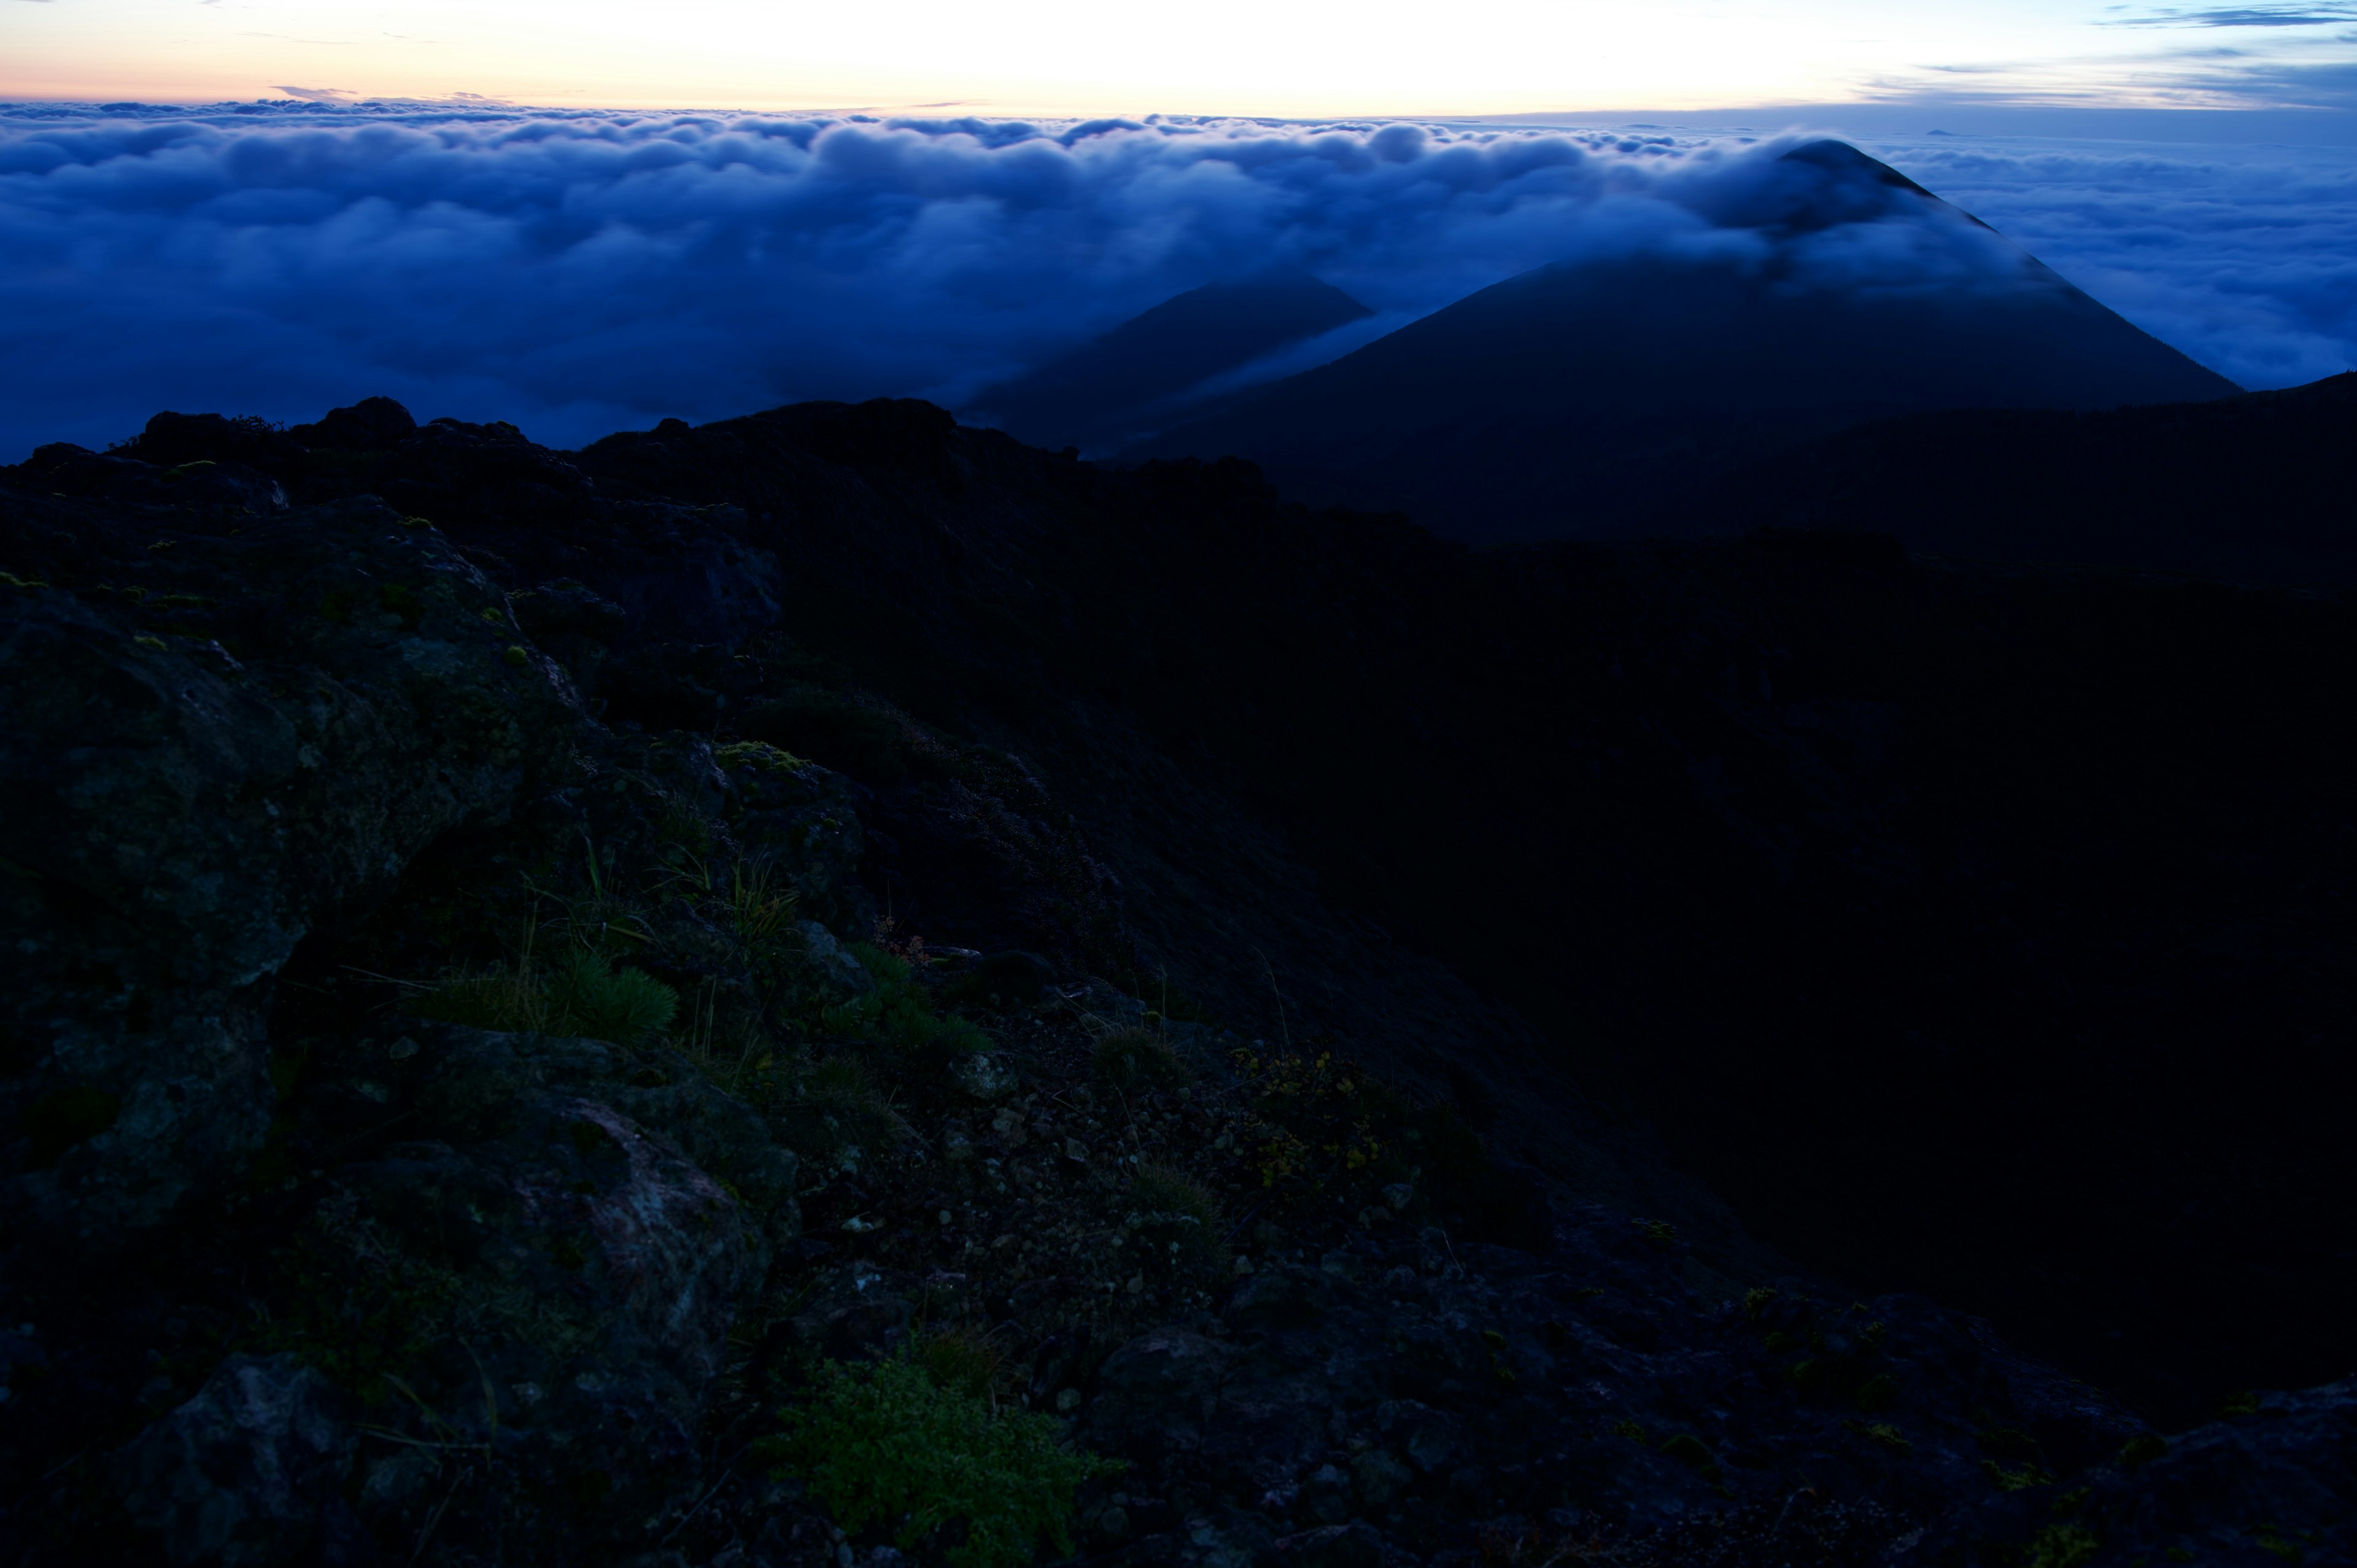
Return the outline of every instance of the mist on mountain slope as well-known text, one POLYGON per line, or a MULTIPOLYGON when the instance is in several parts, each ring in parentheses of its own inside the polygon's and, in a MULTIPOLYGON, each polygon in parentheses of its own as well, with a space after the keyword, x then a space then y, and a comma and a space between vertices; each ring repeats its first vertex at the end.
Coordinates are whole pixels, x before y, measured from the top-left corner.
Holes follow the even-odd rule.
POLYGON ((1335 332, 1372 317, 1372 313, 1350 295, 1297 267, 1279 267, 1189 290, 1040 367, 977 394, 985 421, 1042 444, 1092 446, 1145 434, 1156 419, 1180 411, 1193 390, 1297 347, 1329 341, 1335 332))

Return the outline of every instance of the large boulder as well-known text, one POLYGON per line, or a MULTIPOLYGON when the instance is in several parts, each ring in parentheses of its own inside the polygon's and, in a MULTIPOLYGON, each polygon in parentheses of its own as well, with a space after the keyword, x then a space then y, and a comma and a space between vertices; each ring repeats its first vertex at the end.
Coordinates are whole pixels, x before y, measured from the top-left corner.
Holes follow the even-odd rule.
POLYGON ((132 1520, 157 1535, 174 1565, 217 1562, 224 1568, 261 1568, 287 1563, 350 1560, 335 1549, 354 1544, 353 1517, 340 1496, 359 1444, 347 1402, 325 1378, 290 1354, 231 1356, 196 1396, 149 1426, 114 1456, 116 1480, 132 1520))
POLYGON ((523 1496, 563 1500, 571 1513, 643 1517, 692 1480, 698 1461, 694 1436, 740 1308, 766 1274, 775 1243, 796 1236, 796 1155, 774 1144, 762 1119, 668 1050, 403 1020, 374 1035, 342 1040, 298 1102, 290 1149, 305 1163, 343 1157, 295 1243, 296 1270, 279 1316, 287 1337, 361 1393, 387 1396, 377 1423, 413 1440, 374 1437, 363 1447, 362 1515, 380 1534, 400 1537, 431 1504, 415 1444, 468 1444, 496 1454, 523 1496))
POLYGON ((494 822, 565 765, 582 714, 568 682, 516 628, 500 593, 432 527, 369 499, 279 512, 222 503, 167 508, 89 502, 0 489, 10 571, 0 582, 0 1207, 39 1230, 102 1246, 157 1224, 196 1186, 228 1170, 264 1136, 274 1100, 263 1023, 271 978, 309 934, 365 911, 425 845, 456 825, 494 822))

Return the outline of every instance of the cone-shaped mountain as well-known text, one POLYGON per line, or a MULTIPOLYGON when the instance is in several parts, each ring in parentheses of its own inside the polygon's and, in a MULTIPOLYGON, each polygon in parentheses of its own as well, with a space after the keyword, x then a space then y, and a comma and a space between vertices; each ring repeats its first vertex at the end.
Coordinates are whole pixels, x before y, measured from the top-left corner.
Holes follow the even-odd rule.
POLYGON ((1275 350, 1372 314, 1346 293, 1297 267, 1280 267, 1239 279, 1215 283, 1184 292, 1045 364, 982 392, 975 401, 976 411, 1029 443, 1053 447, 1069 444, 1090 446, 1135 437, 1192 387, 1275 350))
POLYGON ((2110 311, 1978 220, 1845 143, 1817 141, 1784 154, 1773 177, 1702 211, 1712 226, 1637 253, 1556 262, 1491 286, 1329 364, 1247 392, 1138 446, 1138 456, 1248 456, 1294 499, 1404 510, 1437 532, 1470 541, 1610 535, 1641 510, 1718 468, 1873 418, 1935 409, 1985 407, 2086 409, 2221 398, 2237 387, 2110 311))

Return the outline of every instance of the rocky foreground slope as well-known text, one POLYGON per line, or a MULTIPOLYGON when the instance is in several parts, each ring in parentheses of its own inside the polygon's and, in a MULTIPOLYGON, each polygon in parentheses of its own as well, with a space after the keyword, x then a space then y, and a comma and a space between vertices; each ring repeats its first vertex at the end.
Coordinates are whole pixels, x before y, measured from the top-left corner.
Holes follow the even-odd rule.
MULTIPOLYGON (((808 409, 551 454, 504 426, 425 425, 378 401, 296 430, 167 415, 118 453, 50 447, 0 478, 0 890, 5 890, 5 1253, 0 1253, 0 1531, 13 1561, 975 1564, 1028 1560, 1252 1564, 2330 1562, 2355 1552, 2357 1399, 2346 1385, 2244 1400, 2229 1417, 2164 1437, 2104 1394, 2007 1350, 1986 1325, 1904 1294, 1859 1298, 1777 1260, 1636 1129, 1583 1098, 1541 1032, 1330 899, 1222 754, 1153 745, 1117 692, 1072 693, 1028 545, 1140 551, 1189 510, 1423 548, 1393 524, 1288 513, 1217 473, 1111 477, 960 432, 921 404, 808 409), (1009 750, 1013 713, 1052 744, 1053 779, 1009 750), (1107 496, 1134 508, 1135 537, 1100 531, 1107 496)), ((1092 577, 1061 624, 1149 626, 1092 577)))

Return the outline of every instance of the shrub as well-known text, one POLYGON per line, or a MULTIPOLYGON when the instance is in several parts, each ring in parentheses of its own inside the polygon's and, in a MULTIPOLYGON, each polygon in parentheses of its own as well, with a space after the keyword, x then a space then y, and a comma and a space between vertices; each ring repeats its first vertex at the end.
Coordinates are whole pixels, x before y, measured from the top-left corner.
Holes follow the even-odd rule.
POLYGON ((1394 1092, 1372 1079, 1359 1065, 1323 1050, 1314 1057, 1282 1054, 1264 1058, 1242 1049, 1232 1053, 1250 1087, 1254 1122, 1249 1136, 1257 1146, 1251 1155, 1265 1187, 1286 1187, 1318 1197, 1339 1183, 1362 1186, 1400 1179, 1406 1172, 1391 1148, 1405 1105, 1394 1092))
POLYGON ((840 1036, 866 1036, 905 1055, 937 1058, 981 1053, 992 1048, 989 1036, 963 1016, 937 1015, 924 988, 915 981, 907 962, 870 943, 854 942, 848 949, 876 981, 875 991, 823 1011, 820 1025, 826 1033, 840 1036))
POLYGON ((1189 1074, 1167 1038, 1156 1032, 1137 1027, 1114 1030, 1100 1038, 1093 1048, 1093 1069, 1097 1079, 1121 1090, 1143 1086, 1168 1087, 1182 1082, 1189 1074))
POLYGON ((1061 1447, 1061 1423, 1040 1414, 995 1411, 985 1398, 937 1384, 924 1368, 908 1359, 855 1367, 826 1363, 809 1403, 780 1412, 786 1431, 768 1447, 783 1472, 799 1477, 844 1530, 856 1531, 879 1520, 897 1526, 895 1541, 906 1550, 940 1532, 946 1540, 962 1525, 964 1536, 943 1554, 951 1568, 1015 1568, 1030 1561, 1044 1540, 1066 1555, 1073 1550, 1070 1529, 1074 1491, 1083 1481, 1124 1468, 1118 1462, 1061 1447))

